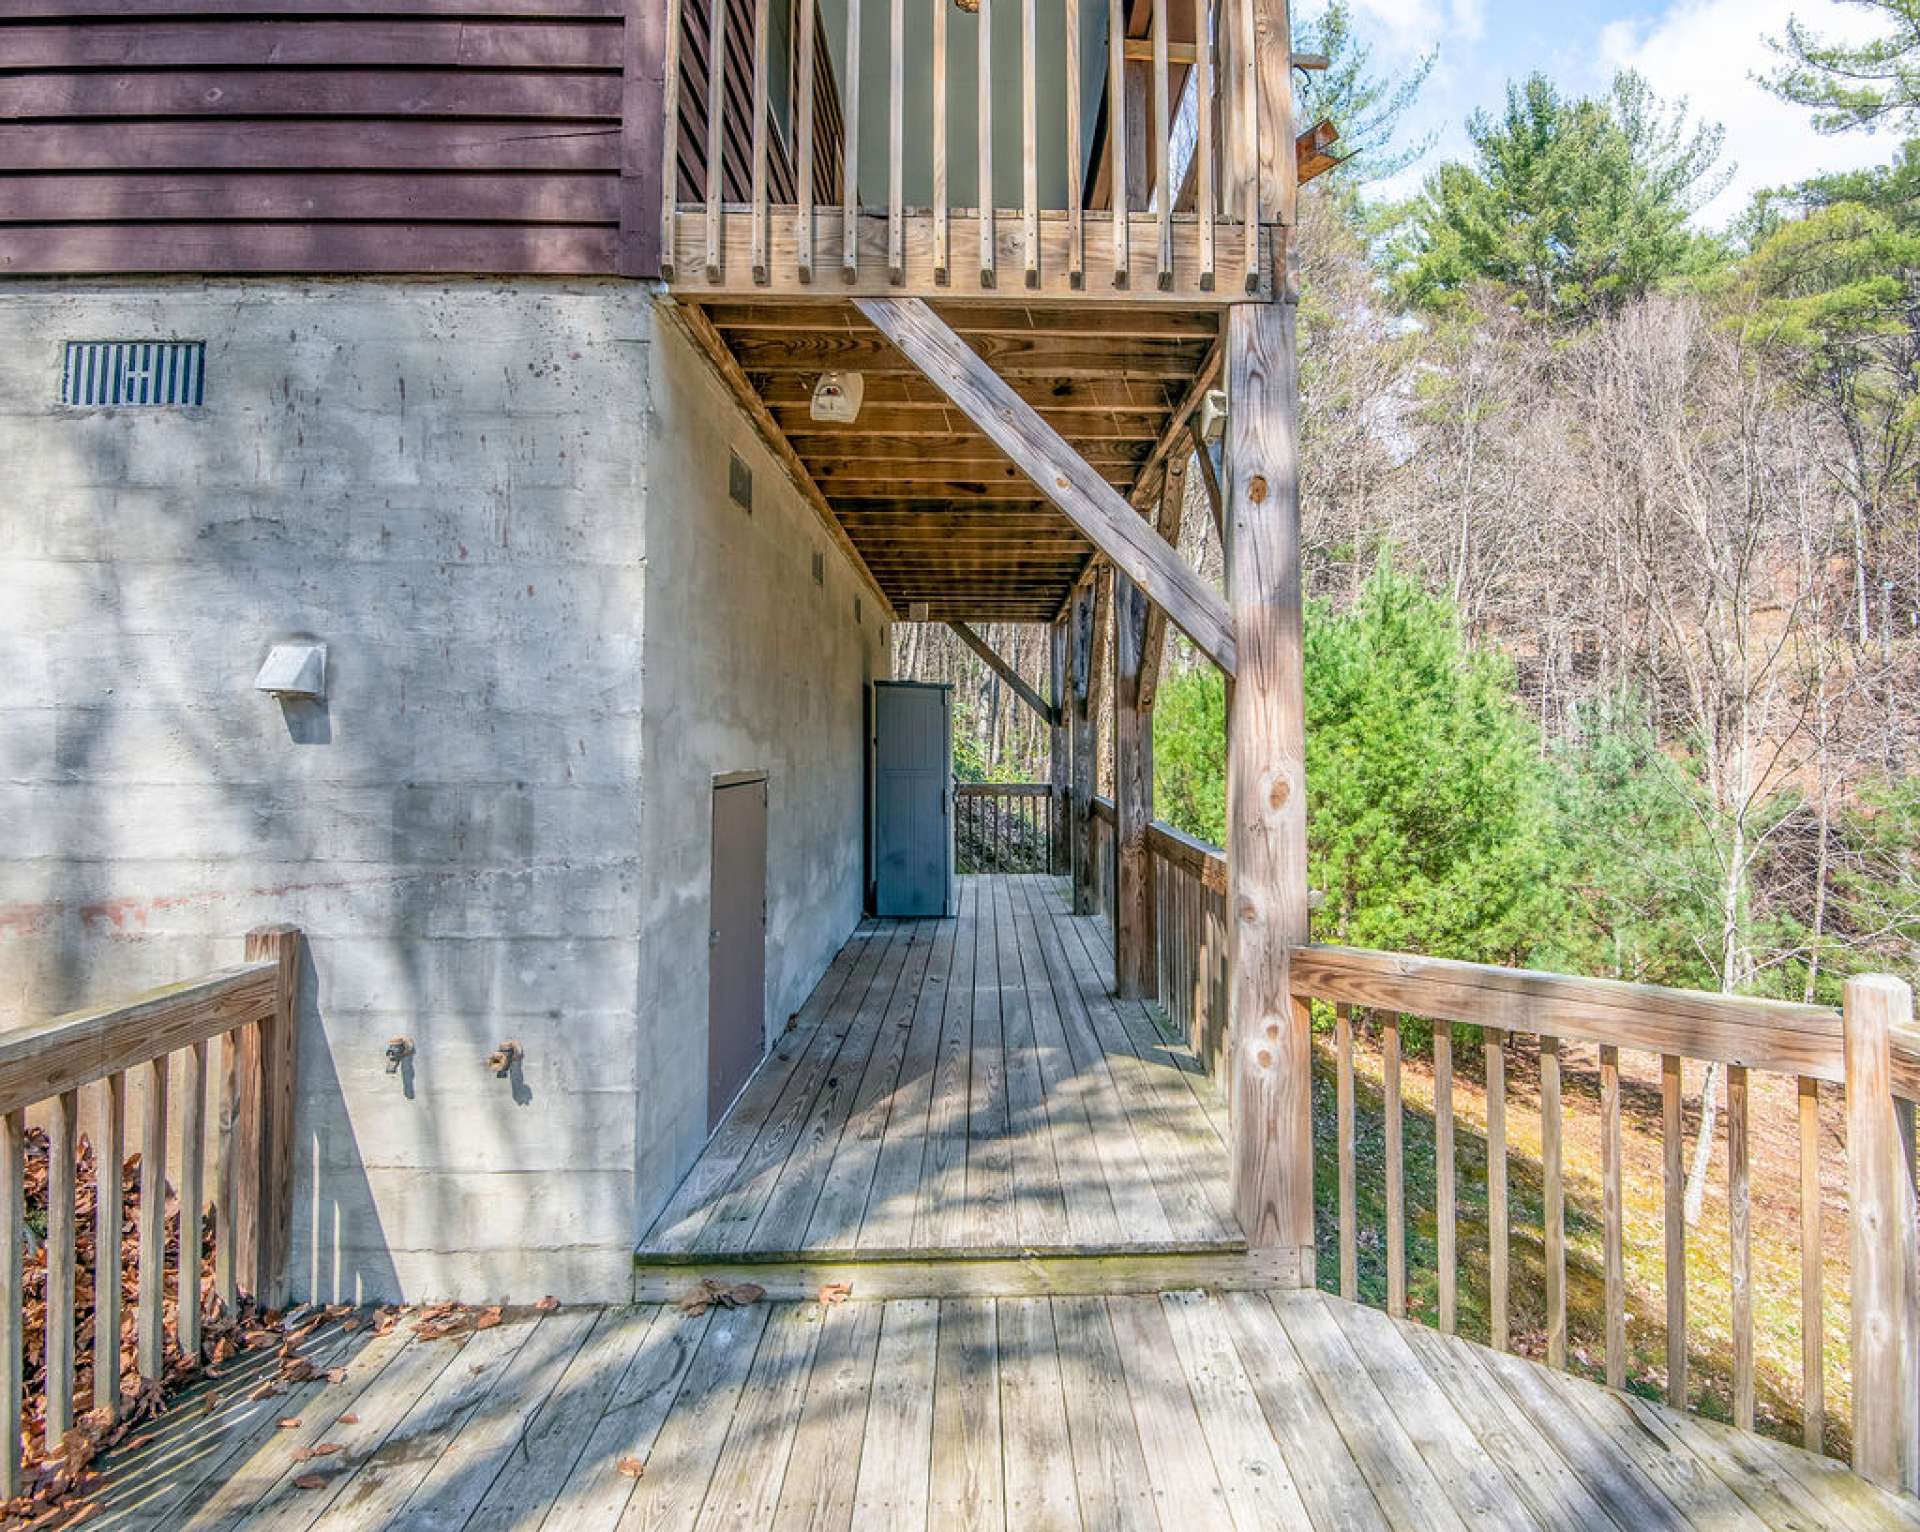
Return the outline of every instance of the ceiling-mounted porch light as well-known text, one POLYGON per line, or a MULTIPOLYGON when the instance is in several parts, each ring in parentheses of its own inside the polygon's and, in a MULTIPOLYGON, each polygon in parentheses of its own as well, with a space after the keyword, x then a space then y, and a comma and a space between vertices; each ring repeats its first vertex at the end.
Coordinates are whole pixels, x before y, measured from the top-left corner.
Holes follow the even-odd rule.
POLYGON ((814 386, 810 402, 810 418, 815 421, 850 424, 857 419, 864 396, 864 377, 860 372, 830 371, 820 375, 814 386))

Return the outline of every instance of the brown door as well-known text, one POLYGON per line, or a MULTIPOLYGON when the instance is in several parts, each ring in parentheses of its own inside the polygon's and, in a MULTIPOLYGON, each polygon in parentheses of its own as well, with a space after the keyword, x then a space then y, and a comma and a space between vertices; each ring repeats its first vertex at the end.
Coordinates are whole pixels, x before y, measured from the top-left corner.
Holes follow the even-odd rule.
POLYGON ((763 778, 716 784, 713 795, 709 954, 709 1128, 716 1126, 764 1055, 767 840, 767 783, 763 778))

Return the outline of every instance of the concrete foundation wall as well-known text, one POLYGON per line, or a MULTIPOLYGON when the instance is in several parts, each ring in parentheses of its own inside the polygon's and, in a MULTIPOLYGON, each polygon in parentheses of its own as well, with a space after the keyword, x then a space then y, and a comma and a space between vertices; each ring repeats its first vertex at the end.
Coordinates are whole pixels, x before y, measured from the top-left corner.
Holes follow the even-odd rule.
MULTIPOLYGON (((649 930, 666 890, 678 933, 691 876, 654 807, 684 818, 690 754, 656 782, 650 755, 668 737, 647 712, 720 661, 676 653, 685 607, 663 628, 650 608, 674 586, 649 542, 691 461, 649 431, 713 407, 706 381, 658 331, 652 296, 634 284, 252 281, 0 285, 0 737, 0 1026, 37 1018, 235 961, 248 926, 291 920, 311 943, 301 1015, 294 1284, 313 1297, 621 1297, 635 1233, 689 1154, 662 1126, 704 1111, 705 1091, 655 1061, 704 1041, 705 992, 687 989, 688 955, 649 930), (55 401, 66 339, 206 339, 207 403, 193 410, 66 410, 55 401), (329 644, 326 706, 289 712, 251 686, 269 643, 299 635, 329 644), (483 1057, 508 1037, 526 1050, 514 1079, 495 1079, 483 1057), (418 1050, 406 1074, 386 1075, 383 1046, 404 1033, 418 1050)), ((803 886, 820 909, 793 918, 777 852, 773 923, 792 940, 769 982, 779 1005, 828 957, 858 904, 859 823, 821 814, 807 822, 847 840, 803 886)), ((742 690, 715 748, 838 726, 841 713, 768 709, 773 693, 742 690)), ((817 789, 858 804, 858 687, 845 663, 854 778, 817 789)), ((829 764, 835 751, 795 745, 797 760, 829 764)), ((726 587, 737 607, 757 599, 738 579, 726 587)), ((796 650, 838 640, 798 629, 796 650)))
POLYGON ((873 598, 693 346, 667 321, 655 345, 650 487, 647 512, 648 706, 643 721, 648 793, 643 818, 643 970, 651 987, 640 996, 641 1048, 638 1184, 643 1220, 664 1203, 708 1135, 706 1033, 712 782, 716 775, 764 770, 768 784, 767 1015, 770 1041, 799 1007, 860 916, 863 900, 864 685, 887 674, 889 635, 873 598), (750 513, 729 497, 729 452, 737 453, 753 474, 750 513))

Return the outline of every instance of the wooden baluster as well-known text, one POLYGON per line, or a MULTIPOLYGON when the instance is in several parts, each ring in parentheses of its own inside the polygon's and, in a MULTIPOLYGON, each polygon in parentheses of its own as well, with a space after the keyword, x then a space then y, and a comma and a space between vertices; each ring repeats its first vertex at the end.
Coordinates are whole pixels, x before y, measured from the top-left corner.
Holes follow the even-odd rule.
POLYGON ((978 0, 978 81, 977 114, 980 282, 981 288, 994 288, 997 282, 996 257, 995 200, 992 157, 992 86, 991 81, 992 29, 991 24, 992 0, 978 0))
POLYGON ((1507 1351, 1509 1343, 1509 1217, 1507 1183, 1504 1069, 1504 1033, 1487 1028, 1484 1043, 1487 1113, 1487 1158, 1490 1292, 1489 1296, 1490 1342, 1495 1351, 1507 1351))
POLYGON ((1432 1028, 1435 1107, 1436 1213, 1439 1328, 1445 1333, 1454 1334, 1457 1326, 1457 1226, 1452 1047, 1451 1023, 1435 1021, 1432 1028))
POLYGON ((1387 1310, 1393 1317, 1404 1318, 1406 1305, 1406 1271, 1404 1213, 1404 1164, 1400 1026, 1398 1014, 1390 1014, 1383 1019, 1385 1146, 1385 1194, 1387 1265, 1387 1310))
POLYGON ((708 41, 708 119, 706 145, 705 264, 708 283, 718 284, 722 275, 722 205, 724 161, 725 51, 725 37, 728 0, 710 0, 708 41))
POLYGON ((814 126, 816 61, 815 56, 815 0, 799 0, 798 106, 796 116, 796 261, 798 281, 811 284, 814 272, 815 249, 814 126))
POLYGON ((176 1180, 180 1212, 176 1300, 176 1329, 181 1354, 192 1364, 200 1358, 201 1314, 201 1261, 203 1218, 205 1206, 204 1185, 205 1108, 208 1067, 208 1045, 203 1041, 193 1044, 185 1055, 186 1068, 181 1103, 181 1166, 176 1180))
POLYGON ((1904 982, 1884 974, 1851 978, 1844 989, 1843 1034, 1851 1252, 1850 1290, 1853 1409, 1852 1463, 1856 1471, 1879 1484, 1912 1494, 1920 1484, 1920 1401, 1915 1378, 1915 1216, 1910 1112, 1893 1095, 1891 1042, 1894 1029, 1912 1026, 1912 993, 1904 982))
POLYGON ((1128 222, 1126 100, 1124 74, 1125 8, 1121 0, 1109 0, 1109 48, 1108 149, 1110 197, 1112 222, 1113 286, 1125 289, 1130 279, 1130 230, 1128 222))
POLYGON ((77 1090, 68 1090, 53 1099, 49 1116, 45 1312, 45 1446, 48 1456, 56 1455, 73 1421, 77 1122, 79 1103, 77 1090))
POLYGON ((1801 1329, 1803 1393, 1803 1443, 1810 1451, 1823 1452, 1825 1443, 1824 1372, 1824 1297, 1820 1163, 1820 1126, 1818 1081, 1804 1076, 1798 1079, 1801 1223, 1801 1329))
POLYGON ((1749 1152, 1748 1143, 1748 1069, 1739 1065, 1727 1066, 1727 1112, 1732 1329, 1733 1347, 1733 1410, 1735 1425, 1751 1431, 1755 1414, 1754 1343, 1751 1295, 1749 1152))
POLYGON ((1260 160, 1256 42, 1253 0, 1236 0, 1239 23, 1239 46, 1237 51, 1246 173, 1243 189, 1244 206, 1243 227, 1245 275, 1244 284, 1248 292, 1257 291, 1260 279, 1259 240, 1260 214, 1259 164, 1260 160))
POLYGON ((1153 161, 1158 218, 1158 247, 1156 257, 1156 283, 1161 290, 1170 290, 1173 280, 1172 202, 1177 190, 1172 180, 1172 151, 1167 24, 1167 0, 1153 0, 1151 17, 1152 57, 1153 161))
POLYGON ((1547 1360, 1551 1367, 1566 1368, 1567 1320, 1564 1200, 1562 1160, 1562 1130, 1561 1056, 1558 1037, 1540 1037, 1540 1089, 1542 1129, 1543 1204, 1547 1307, 1547 1360))
POLYGON ((1604 1044, 1600 1048, 1603 1201, 1605 1365, 1608 1386, 1623 1389, 1626 1375, 1621 1105, 1618 1048, 1604 1044))
POLYGON ((1339 1232, 1340 1292, 1343 1300, 1357 1300, 1357 1268, 1355 1108, 1351 1011, 1347 1005, 1336 1005, 1338 1215, 1339 1232))
POLYGON ((663 136, 661 179, 662 210, 661 239, 661 272, 669 282, 677 275, 679 110, 682 36, 682 5, 689 0, 666 0, 667 8, 663 92, 663 136))
POLYGON ((222 1036, 215 1111, 216 1139, 215 1232, 214 1236, 215 1292, 225 1314, 230 1317, 237 1311, 239 1286, 239 1207, 240 1178, 243 1173, 240 1127, 244 1056, 241 1033, 237 1029, 222 1036))
POLYGON ((165 1054, 142 1067, 146 1091, 140 1170, 139 1247, 137 1330, 138 1371, 143 1382, 159 1382, 164 1376, 164 1316, 165 1184, 169 1059, 165 1054))
POLYGON ((889 281, 896 285, 903 285, 905 274, 904 176, 904 115, 905 0, 889 0, 889 9, 888 266, 889 281))
POLYGON ((1023 80, 1022 91, 1024 155, 1023 168, 1023 234, 1026 287, 1037 288, 1040 283, 1040 237, 1038 199, 1037 81, 1036 76, 1037 32, 1035 0, 1022 0, 1022 46, 1023 80))
POLYGON ((1197 222, 1200 290, 1213 291, 1216 271, 1214 214, 1212 35, 1209 0, 1194 0, 1194 29, 1196 41, 1194 83, 1196 107, 1195 174, 1195 208, 1197 222))
POLYGON ((1686 1320, 1682 1060, 1678 1055, 1662 1055, 1663 1152, 1667 1378, 1666 1397, 1669 1404, 1684 1409, 1687 1402, 1686 1320))
POLYGON ((0 1500, 9 1500, 25 1492, 22 1459, 24 1293, 22 1259, 25 1225, 24 1192, 25 1111, 12 1111, 0 1119, 0 1500))
POLYGON ((858 280, 858 203, 861 0, 847 0, 846 69, 843 78, 842 119, 843 140, 842 171, 842 274, 845 282, 852 283, 858 280))
POLYGON ((751 263, 752 279, 757 284, 766 284, 770 277, 770 218, 768 172, 769 142, 769 99, 768 58, 770 46, 770 0, 755 0, 753 48, 752 53, 754 75, 751 95, 753 119, 751 129, 751 194, 752 212, 751 263))
POLYGON ((1079 0, 1065 0, 1064 28, 1066 89, 1067 251, 1069 287, 1074 290, 1083 289, 1085 280, 1083 204, 1084 154, 1081 102, 1081 48, 1079 0))
POLYGON ((101 1081, 98 1135, 95 1142, 96 1189, 94 1290, 93 1397, 95 1409, 106 1409, 117 1415, 121 1404, 122 1231, 124 1224, 123 1169, 125 1154, 125 1074, 115 1073, 101 1081))
POLYGON ((947 49, 949 0, 933 0, 932 107, 932 197, 933 273, 935 284, 946 285, 950 279, 950 247, 947 115, 947 49))

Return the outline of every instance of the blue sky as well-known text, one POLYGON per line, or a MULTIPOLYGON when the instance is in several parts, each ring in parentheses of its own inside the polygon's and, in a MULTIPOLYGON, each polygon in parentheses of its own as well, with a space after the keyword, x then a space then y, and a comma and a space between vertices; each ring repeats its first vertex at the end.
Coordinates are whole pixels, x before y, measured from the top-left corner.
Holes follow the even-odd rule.
MULTIPOLYGON (((1773 67, 1763 37, 1780 33, 1789 15, 1833 36, 1864 36, 1861 10, 1834 0, 1513 0, 1350 0, 1360 26, 1382 68, 1402 65, 1428 47, 1438 46, 1439 63, 1407 125, 1412 136, 1436 129, 1440 138, 1429 158, 1380 189, 1393 193, 1411 192, 1434 162, 1466 153, 1465 118, 1477 107, 1498 108, 1506 80, 1541 69, 1570 94, 1598 93, 1620 67, 1636 67, 1664 98, 1688 97, 1695 115, 1719 121, 1727 129, 1727 158, 1738 165, 1732 184, 1699 220, 1717 227, 1744 208, 1752 190, 1799 179, 1816 171, 1889 160, 1897 140, 1887 134, 1815 135, 1806 112, 1773 99, 1752 77, 1773 67)), ((1309 18, 1321 8, 1318 0, 1295 0, 1295 15, 1309 18)))

